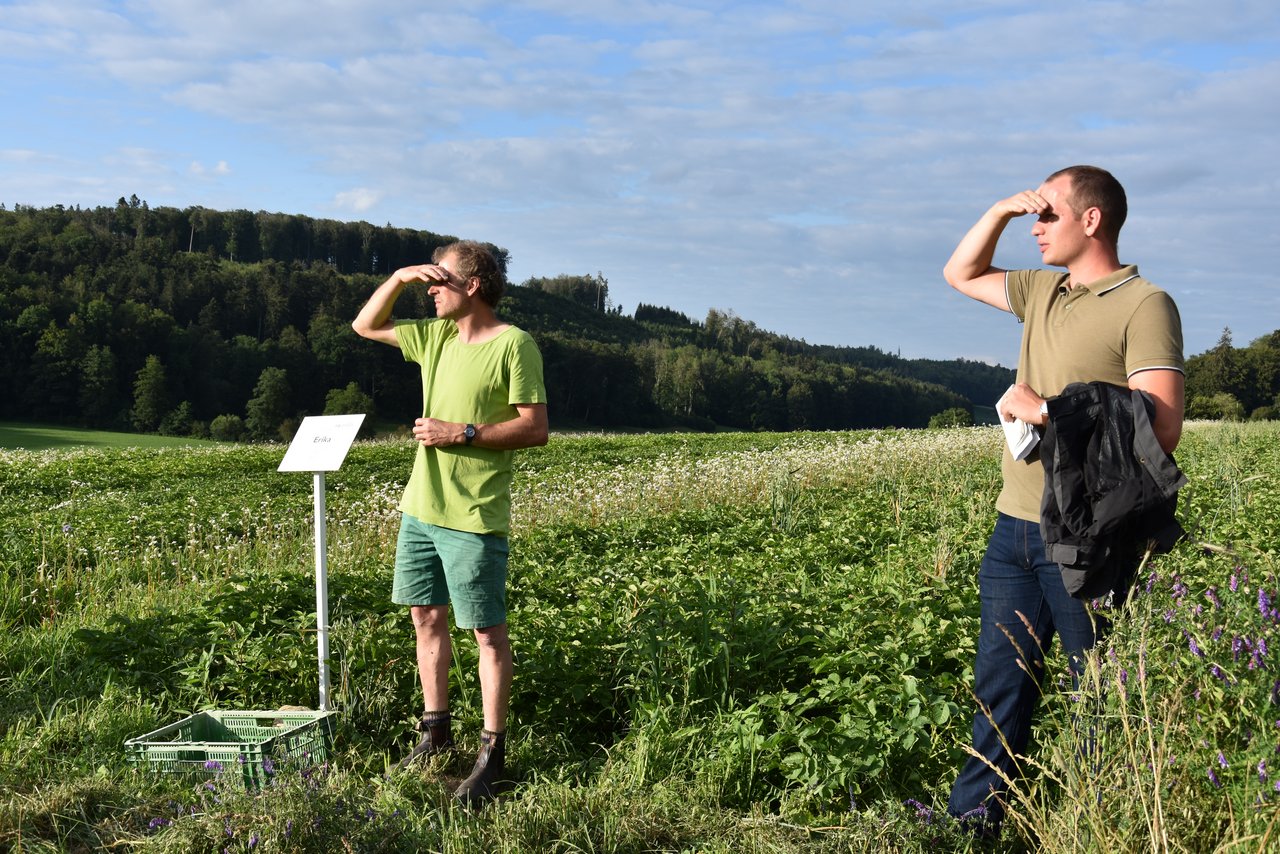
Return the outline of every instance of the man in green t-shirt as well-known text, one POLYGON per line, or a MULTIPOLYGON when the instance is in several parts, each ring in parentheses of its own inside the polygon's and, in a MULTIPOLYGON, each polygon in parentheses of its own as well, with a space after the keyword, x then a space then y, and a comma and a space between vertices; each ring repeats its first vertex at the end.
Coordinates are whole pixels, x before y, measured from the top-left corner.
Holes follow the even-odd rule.
POLYGON ((400 768, 454 749, 447 692, 451 650, 448 613, 451 604, 458 627, 473 630, 479 649, 479 669, 484 721, 480 750, 472 772, 455 793, 465 803, 481 804, 492 798, 505 770, 505 739, 513 663, 505 606, 513 451, 545 444, 549 434, 541 355, 529 334, 498 319, 494 311, 506 285, 505 267, 485 245, 463 240, 435 251, 433 263, 400 268, 376 289, 351 326, 360 336, 400 348, 406 360, 421 365, 424 415, 416 420, 412 432, 418 444, 413 470, 399 507, 402 513, 392 594, 392 602, 409 606, 416 636, 416 653, 425 711, 417 727, 422 739, 400 764, 400 768), (423 282, 435 304, 436 318, 394 322, 390 314, 405 285, 423 282))
MULTIPOLYGON (((1041 426, 1048 420, 1046 398, 1058 395, 1068 383, 1100 381, 1146 392, 1155 404, 1154 431, 1164 451, 1171 453, 1180 439, 1183 419, 1184 384, 1181 323, 1172 298, 1120 261, 1116 242, 1127 213, 1126 193, 1113 176, 1098 167, 1076 166, 1052 174, 1037 190, 1027 190, 995 203, 963 237, 943 270, 946 281, 963 294, 1014 315, 1024 324, 1016 384, 998 403, 1001 418, 1041 426), (1065 273, 1046 270, 1008 271, 991 266, 997 243, 1009 221, 1028 214, 1037 217, 1031 229, 1046 265, 1065 268, 1065 273)), ((1018 775, 1016 756, 1025 755, 1044 671, 1043 659, 1057 633, 1075 675, 1084 656, 1108 625, 1104 610, 1091 613, 1066 592, 1059 566, 1047 558, 1039 524, 1045 472, 1037 452, 1016 460, 1006 446, 1003 459, 1003 487, 996 504, 997 521, 979 570, 981 619, 973 687, 980 706, 973 723, 973 750, 952 789, 947 810, 954 816, 973 821, 983 833, 997 833, 1004 816, 1005 781, 1018 775)), ((1123 603, 1131 578, 1111 598, 1123 603)))

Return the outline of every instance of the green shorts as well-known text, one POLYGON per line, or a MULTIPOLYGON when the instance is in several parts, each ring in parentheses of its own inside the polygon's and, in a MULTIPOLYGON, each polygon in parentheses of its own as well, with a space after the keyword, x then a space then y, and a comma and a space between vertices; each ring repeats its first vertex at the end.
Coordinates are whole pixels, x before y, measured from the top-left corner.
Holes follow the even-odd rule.
POLYGON ((508 540, 502 536, 459 531, 428 524, 408 514, 402 514, 396 553, 392 600, 395 604, 417 606, 452 604, 456 626, 465 629, 483 628, 506 623, 506 583, 508 556, 508 540))

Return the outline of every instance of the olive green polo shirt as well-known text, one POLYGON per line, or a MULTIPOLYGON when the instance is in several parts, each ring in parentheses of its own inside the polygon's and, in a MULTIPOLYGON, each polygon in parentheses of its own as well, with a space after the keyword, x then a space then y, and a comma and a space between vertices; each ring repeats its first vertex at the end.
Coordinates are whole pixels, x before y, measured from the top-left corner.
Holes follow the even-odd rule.
MULTIPOLYGON (((1095 282, 1069 287, 1070 274, 1051 270, 1018 270, 1005 273, 1006 294, 1011 311, 1024 323, 1017 377, 1045 398, 1057 396, 1069 383, 1100 381, 1127 388, 1132 374, 1149 369, 1184 370, 1183 342, 1180 318, 1176 305, 1167 293, 1138 275, 1137 266, 1129 265, 1095 282)), ((997 501, 998 511, 1023 520, 1039 521, 1044 477, 1038 449, 1021 461, 1015 461, 1006 446, 1003 461, 1003 487, 997 501)))

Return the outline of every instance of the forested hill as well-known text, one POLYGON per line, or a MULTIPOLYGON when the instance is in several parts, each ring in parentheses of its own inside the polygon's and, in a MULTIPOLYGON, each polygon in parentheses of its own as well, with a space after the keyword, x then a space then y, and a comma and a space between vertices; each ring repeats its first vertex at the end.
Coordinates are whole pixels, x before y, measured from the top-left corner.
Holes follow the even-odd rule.
MULTIPOLYGON (((300 416, 325 412, 369 411, 379 423, 405 423, 421 412, 420 379, 394 349, 359 340, 348 325, 373 288, 393 269, 428 259, 435 248, 455 238, 430 232, 262 212, 153 208, 134 197, 113 207, 0 209, 0 417, 218 437, 289 437, 300 416)), ((731 313, 714 310, 701 322, 664 307, 639 305, 629 317, 609 297, 607 280, 601 275, 537 277, 509 289, 498 313, 533 333, 543 351, 553 427, 719 428, 784 430, 926 425, 940 411, 990 404, 1012 380, 1012 371, 976 363, 903 360, 872 348, 820 347, 765 331, 731 313)), ((409 289, 396 309, 400 317, 430 313, 424 289, 409 289)))

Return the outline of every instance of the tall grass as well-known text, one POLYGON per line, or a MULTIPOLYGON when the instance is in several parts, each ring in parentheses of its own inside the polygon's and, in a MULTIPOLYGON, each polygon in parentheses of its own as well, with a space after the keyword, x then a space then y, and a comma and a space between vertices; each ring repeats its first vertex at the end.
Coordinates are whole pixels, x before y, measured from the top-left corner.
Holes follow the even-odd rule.
MULTIPOLYGON (((723 851, 960 851, 975 844, 940 813, 967 742, 972 703, 968 689, 977 621, 976 570, 993 518, 1000 433, 980 429, 842 434, 555 438, 547 448, 519 454, 510 608, 517 659, 510 760, 516 788, 478 816, 457 810, 448 793, 467 761, 441 762, 422 774, 383 775, 408 745, 419 702, 409 621, 386 600, 397 495, 410 464, 405 444, 361 442, 328 481, 334 700, 342 714, 331 760, 323 768, 282 768, 263 791, 245 791, 232 774, 193 778, 138 775, 125 761, 122 742, 198 708, 269 708, 314 704, 316 688, 309 479, 275 473, 282 448, 0 452, 0 842, 30 850, 145 846, 148 850, 723 851)), ((1049 678, 1034 746, 1012 786, 1009 829, 998 848, 1062 851, 1263 851, 1275 841, 1280 708, 1274 659, 1280 532, 1280 447, 1275 426, 1193 425, 1179 454, 1191 480, 1180 505, 1189 540, 1153 562, 1080 688, 1049 678)), ((474 749, 480 724, 473 643, 461 632, 454 646, 453 700, 464 750, 474 749)))

